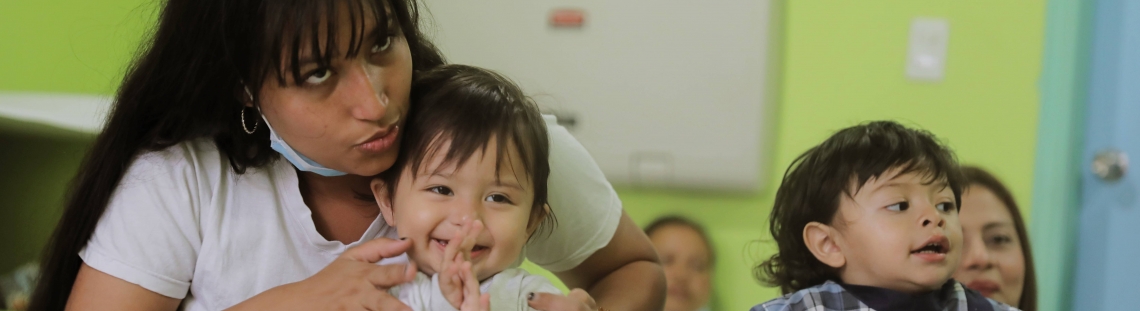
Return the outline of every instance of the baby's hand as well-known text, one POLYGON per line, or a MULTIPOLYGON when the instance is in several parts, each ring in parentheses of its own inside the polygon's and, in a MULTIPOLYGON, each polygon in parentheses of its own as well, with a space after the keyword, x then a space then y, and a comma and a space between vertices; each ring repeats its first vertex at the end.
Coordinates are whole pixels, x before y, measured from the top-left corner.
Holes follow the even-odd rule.
POLYGON ((490 298, 488 294, 480 294, 479 282, 475 274, 472 269, 472 264, 468 261, 463 263, 461 270, 464 282, 464 298, 459 311, 489 311, 490 298))
MULTIPOLYGON (((465 300, 465 288, 467 279, 463 273, 462 266, 467 266, 467 270, 471 270, 469 261, 470 253, 474 246, 477 238, 483 228, 482 222, 477 220, 473 222, 466 222, 448 243, 444 251, 444 256, 440 265, 439 282, 441 292, 452 306, 459 309, 465 300)), ((478 280, 473 284, 478 290, 478 280)))

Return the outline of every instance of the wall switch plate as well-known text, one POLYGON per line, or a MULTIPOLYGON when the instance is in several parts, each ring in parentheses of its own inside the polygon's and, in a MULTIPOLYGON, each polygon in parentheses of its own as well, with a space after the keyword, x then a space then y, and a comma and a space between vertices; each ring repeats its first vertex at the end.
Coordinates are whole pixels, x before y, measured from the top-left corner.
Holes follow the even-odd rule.
POLYGON ((910 79, 921 81, 941 81, 944 77, 949 34, 949 22, 943 18, 915 18, 911 26, 908 50, 906 73, 910 79))

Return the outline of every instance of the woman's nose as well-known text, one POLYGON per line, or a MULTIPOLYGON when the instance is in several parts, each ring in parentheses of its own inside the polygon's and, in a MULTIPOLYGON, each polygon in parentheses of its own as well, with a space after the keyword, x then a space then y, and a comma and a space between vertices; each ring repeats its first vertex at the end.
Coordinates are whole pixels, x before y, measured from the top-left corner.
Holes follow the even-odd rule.
POLYGON ((348 94, 346 100, 351 104, 353 117, 360 120, 379 122, 386 116, 389 99, 385 91, 381 68, 362 61, 352 67, 346 75, 347 80, 344 87, 348 94))
POLYGON ((684 268, 677 265, 673 265, 665 268, 666 279, 683 284, 688 282, 689 277, 688 273, 684 268))
POLYGON ((965 252, 964 252, 961 266, 970 269, 974 269, 983 270, 991 268, 993 265, 983 240, 976 238, 971 239, 966 239, 965 252))

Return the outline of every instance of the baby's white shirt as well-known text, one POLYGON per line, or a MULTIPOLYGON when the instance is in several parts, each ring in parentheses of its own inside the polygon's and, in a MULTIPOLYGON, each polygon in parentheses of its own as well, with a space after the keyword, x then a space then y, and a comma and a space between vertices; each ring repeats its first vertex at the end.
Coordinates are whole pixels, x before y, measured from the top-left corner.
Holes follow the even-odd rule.
MULTIPOLYGON (((490 310, 503 311, 517 310, 522 311, 529 311, 534 310, 528 306, 528 293, 546 293, 563 294, 550 281, 541 276, 531 274, 522 269, 512 268, 503 271, 482 282, 480 286, 481 293, 490 293, 490 310)), ((439 274, 430 276, 419 271, 413 281, 390 289, 389 293, 396 297, 415 311, 452 311, 457 309, 450 304, 442 293, 438 278, 439 274)))

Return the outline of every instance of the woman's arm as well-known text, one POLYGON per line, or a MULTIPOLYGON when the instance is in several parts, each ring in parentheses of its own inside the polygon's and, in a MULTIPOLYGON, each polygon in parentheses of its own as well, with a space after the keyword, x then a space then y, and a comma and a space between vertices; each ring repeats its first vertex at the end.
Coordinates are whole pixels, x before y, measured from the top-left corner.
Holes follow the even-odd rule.
POLYGON ((411 311, 411 309, 387 292, 389 288, 413 280, 417 270, 414 264, 375 265, 382 259, 398 256, 406 251, 412 245, 410 240, 393 240, 385 238, 379 238, 361 244, 346 251, 318 273, 302 281, 283 285, 271 289, 228 309, 232 311, 249 310, 360 310, 411 311))
POLYGON ((663 309, 666 290, 666 283, 663 269, 659 262, 656 252, 647 236, 623 211, 618 227, 610 241, 604 248, 598 250, 576 267, 566 271, 555 273, 569 288, 583 288, 596 300, 598 306, 612 310, 659 310, 663 309))
MULTIPOLYGON (((347 251, 315 275, 302 281, 275 287, 235 306, 229 310, 382 310, 386 311, 411 310, 386 292, 388 288, 411 280, 416 270, 413 265, 400 264, 379 266, 374 263, 384 258, 393 257, 403 253, 411 244, 407 241, 398 241, 382 238, 363 243, 347 251)), ((66 310, 124 310, 133 311, 176 310, 182 299, 168 297, 82 264, 66 306, 66 310)))
MULTIPOLYGON (((662 267, 648 238, 622 209, 621 200, 587 150, 552 116, 544 116, 550 137, 550 156, 549 203, 558 220, 554 232, 528 245, 527 257, 535 263, 555 273, 568 287, 585 289, 597 302, 600 307, 615 310, 662 310, 666 285, 662 267)), ((538 294, 535 298, 537 304, 549 310, 565 310, 566 299, 550 298, 564 302, 541 303, 548 295, 538 294)), ((584 293, 571 294, 569 298, 575 298, 573 310, 591 307, 588 299, 579 299, 584 293)))
POLYGON ((135 310, 176 310, 181 300, 165 296, 146 289, 140 286, 112 276, 83 264, 78 273, 66 306, 66 310, 124 310, 128 311, 135 310))

